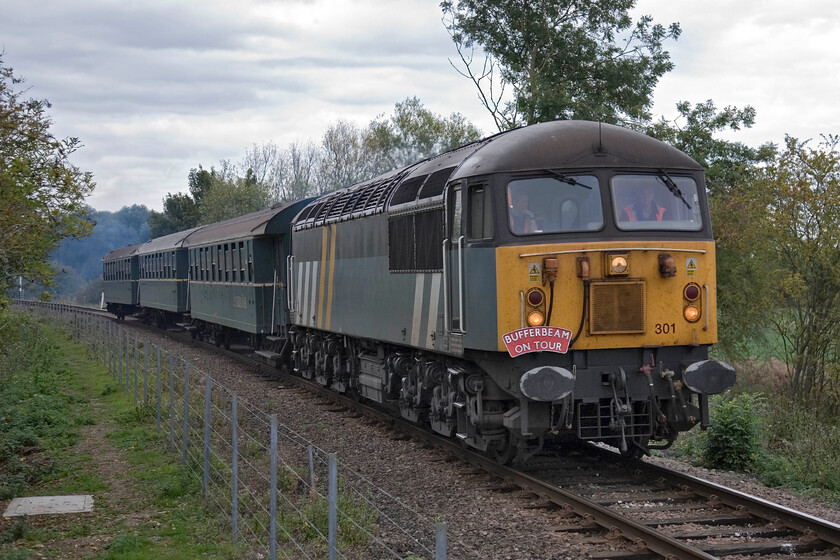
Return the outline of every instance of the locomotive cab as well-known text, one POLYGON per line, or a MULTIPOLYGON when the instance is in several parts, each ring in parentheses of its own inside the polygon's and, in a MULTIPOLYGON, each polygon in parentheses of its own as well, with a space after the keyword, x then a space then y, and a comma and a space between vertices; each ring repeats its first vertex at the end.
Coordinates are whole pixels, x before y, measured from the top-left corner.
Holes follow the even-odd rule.
POLYGON ((541 446, 546 435, 608 442, 630 456, 671 445, 678 432, 708 422, 708 395, 724 392, 734 384, 734 370, 726 364, 708 359, 708 348, 717 338, 714 246, 701 167, 680 152, 643 135, 597 123, 571 123, 561 145, 556 136, 509 146, 489 144, 464 164, 446 192, 445 287, 445 336, 486 374, 480 400, 492 422, 479 422, 485 429, 470 429, 470 419, 458 421, 475 447, 522 455, 541 446), (470 168, 488 171, 488 167, 499 172, 469 177, 470 168))

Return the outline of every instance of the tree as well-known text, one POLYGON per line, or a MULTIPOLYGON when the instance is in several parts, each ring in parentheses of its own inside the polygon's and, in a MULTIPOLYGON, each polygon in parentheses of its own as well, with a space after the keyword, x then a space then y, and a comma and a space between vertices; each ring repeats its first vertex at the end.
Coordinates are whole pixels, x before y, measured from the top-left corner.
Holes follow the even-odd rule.
POLYGON ((221 173, 214 174, 210 188, 204 195, 202 204, 200 208, 200 224, 208 224, 228 219, 267 208, 272 204, 271 192, 267 186, 257 181, 252 170, 248 169, 244 178, 232 175, 229 162, 223 161, 223 169, 221 173))
POLYGON ((588 119, 616 123, 649 120, 652 93, 660 77, 673 68, 669 53, 661 46, 666 39, 677 39, 681 31, 677 22, 667 27, 653 23, 651 16, 643 16, 634 24, 628 13, 636 0, 548 0, 540 2, 523 2, 519 0, 444 0, 441 4, 444 23, 456 46, 463 68, 455 68, 475 84, 482 104, 492 115, 499 130, 557 119, 588 119), (476 64, 475 55, 478 48, 485 54, 483 65, 476 64))
POLYGON ((201 217, 201 209, 205 196, 212 184, 215 171, 212 167, 208 172, 200 164, 197 168, 192 168, 188 175, 188 186, 189 194, 180 192, 173 194, 168 192, 163 202, 163 212, 151 211, 149 215, 148 222, 152 239, 195 227, 199 225, 201 217))
POLYGON ((189 191, 190 195, 197 206, 201 205, 204 196, 209 189, 212 183, 212 167, 211 171, 207 171, 200 165, 196 168, 192 168, 189 173, 188 178, 189 191))
POLYGON ((151 236, 155 238, 199 226, 200 214, 199 204, 189 195, 181 192, 173 194, 168 192, 163 202, 163 212, 151 211, 148 220, 151 236))
POLYGON ((43 285, 49 285, 52 277, 48 256, 61 240, 68 237, 80 238, 90 233, 92 226, 88 219, 84 200, 95 187, 91 173, 82 171, 70 162, 70 156, 82 146, 78 138, 56 139, 49 130, 52 122, 46 111, 52 106, 45 100, 23 98, 25 92, 18 89, 24 80, 15 76, 12 68, 5 67, 0 55, 0 225, 0 306, 7 305, 6 294, 18 276, 43 285))
POLYGON ((454 113, 447 117, 442 117, 425 108, 417 97, 409 97, 405 101, 396 103, 393 115, 389 118, 381 116, 373 120, 367 128, 365 142, 377 156, 379 173, 407 165, 428 157, 447 151, 480 139, 482 132, 459 113, 454 113))
POLYGON ((808 405, 815 396, 823 394, 827 388, 829 365, 838 356, 840 331, 840 152, 838 148, 839 136, 828 136, 815 149, 809 146, 810 142, 787 137, 784 151, 778 154, 773 163, 757 171, 751 185, 744 185, 746 193, 764 202, 768 244, 777 264, 780 302, 773 317, 776 330, 783 340, 791 382, 792 397, 795 401, 808 405))
POLYGON ((364 131, 352 122, 341 119, 326 129, 321 144, 321 155, 318 161, 317 173, 318 195, 351 185, 374 176, 378 170, 376 163, 377 155, 366 141, 364 131))

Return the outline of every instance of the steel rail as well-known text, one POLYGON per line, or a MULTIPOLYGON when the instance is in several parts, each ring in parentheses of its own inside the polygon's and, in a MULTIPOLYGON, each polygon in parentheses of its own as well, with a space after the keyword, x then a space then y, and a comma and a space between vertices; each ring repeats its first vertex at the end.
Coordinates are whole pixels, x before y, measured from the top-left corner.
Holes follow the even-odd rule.
POLYGON ((757 517, 791 528, 802 534, 812 534, 817 538, 840 548, 840 525, 786 507, 775 503, 707 480, 642 461, 637 461, 639 469, 653 476, 664 478, 676 484, 686 486, 705 498, 716 498, 724 505, 744 510, 757 517))

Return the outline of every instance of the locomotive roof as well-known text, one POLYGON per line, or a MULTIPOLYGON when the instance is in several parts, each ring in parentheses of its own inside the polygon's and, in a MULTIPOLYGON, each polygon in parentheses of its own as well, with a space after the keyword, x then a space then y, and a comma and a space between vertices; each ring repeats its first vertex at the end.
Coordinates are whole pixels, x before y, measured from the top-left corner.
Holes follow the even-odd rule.
POLYGON ((312 202, 294 220, 295 229, 303 229, 385 211, 441 201, 447 183, 454 179, 487 174, 569 168, 634 167, 703 170, 699 164, 682 152, 665 143, 640 133, 613 125, 587 121, 552 121, 506 131, 380 176, 325 195, 312 202))
POLYGON ((258 236, 284 233, 290 221, 297 213, 311 198, 290 203, 276 205, 269 209, 259 211, 212 224, 199 227, 191 233, 185 241, 185 246, 196 246, 237 239, 248 238, 258 236))
POLYGON ((107 253, 102 257, 102 261, 106 262, 128 258, 134 255, 137 251, 143 244, 142 243, 126 247, 119 248, 111 251, 107 253))
POLYGON ((153 253, 177 249, 185 246, 188 237, 194 232, 205 226, 199 226, 199 227, 155 238, 140 246, 137 252, 138 255, 153 253))
POLYGON ((565 168, 634 167, 703 170, 700 165, 681 151, 665 143, 635 131, 609 124, 586 121, 554 121, 529 126, 504 132, 490 138, 488 142, 473 153, 451 176, 450 180, 459 178, 498 172, 513 172, 565 168))

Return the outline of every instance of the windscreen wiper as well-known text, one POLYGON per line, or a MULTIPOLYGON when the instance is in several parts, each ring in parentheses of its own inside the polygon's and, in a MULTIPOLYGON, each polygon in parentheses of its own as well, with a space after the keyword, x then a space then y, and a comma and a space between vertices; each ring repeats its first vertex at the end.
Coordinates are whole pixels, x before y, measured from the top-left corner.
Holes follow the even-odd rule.
POLYGON ((686 200, 677 184, 674 181, 667 173, 664 169, 660 169, 660 173, 661 173, 658 177, 669 189, 673 194, 676 197, 680 198, 684 203, 688 209, 693 209, 690 205, 686 200))
POLYGON ((553 175, 555 179, 573 186, 579 186, 590 190, 593 188, 578 181, 572 177, 568 176, 551 169, 544 169, 544 171, 553 175))

